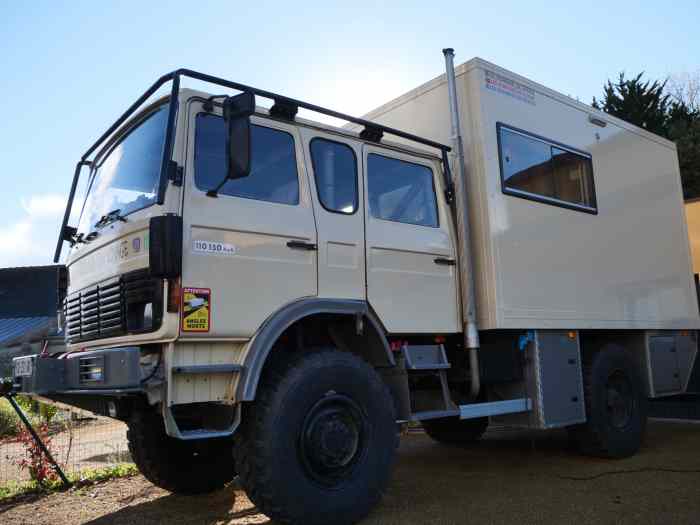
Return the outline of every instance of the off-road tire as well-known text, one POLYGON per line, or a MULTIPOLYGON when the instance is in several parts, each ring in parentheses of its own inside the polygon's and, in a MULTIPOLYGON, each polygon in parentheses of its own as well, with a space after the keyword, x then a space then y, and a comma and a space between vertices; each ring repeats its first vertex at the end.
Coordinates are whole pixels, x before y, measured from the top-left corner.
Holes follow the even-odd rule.
POLYGON ((257 390, 256 401, 245 406, 234 449, 240 483, 259 510, 279 523, 312 525, 331 524, 339 525, 355 523, 365 517, 381 498, 389 481, 398 442, 398 430, 393 399, 387 387, 374 369, 357 356, 331 348, 322 348, 276 356, 266 367, 257 390), (329 468, 329 474, 319 474, 315 456, 326 458, 333 454, 342 454, 346 443, 353 443, 345 466, 329 468), (328 413, 338 410, 341 416, 325 416, 326 402, 328 413), (345 409, 353 410, 351 418, 343 419, 345 409), (312 437, 316 438, 317 447, 307 446, 312 437), (341 430, 334 425, 342 419, 341 430), (337 417, 328 422, 324 417, 337 417))
POLYGON ((434 440, 440 443, 451 445, 467 445, 475 442, 479 440, 487 429, 489 422, 488 417, 462 420, 456 417, 423 420, 422 425, 426 433, 434 440))
POLYGON ((635 363, 624 349, 614 344, 604 346, 598 351, 584 354, 583 365, 583 381, 587 422, 569 429, 574 443, 583 454, 600 457, 617 459, 629 457, 639 452, 645 432, 647 417, 647 400, 642 381, 635 363), (613 385, 613 381, 625 385, 623 394, 615 393, 620 388, 613 385))
POLYGON ((131 456, 139 470, 152 484, 171 492, 185 494, 200 494, 213 492, 222 488, 236 476, 234 463, 232 438, 217 438, 213 439, 185 441, 167 436, 162 417, 154 411, 146 409, 133 411, 128 422, 127 440, 131 456))

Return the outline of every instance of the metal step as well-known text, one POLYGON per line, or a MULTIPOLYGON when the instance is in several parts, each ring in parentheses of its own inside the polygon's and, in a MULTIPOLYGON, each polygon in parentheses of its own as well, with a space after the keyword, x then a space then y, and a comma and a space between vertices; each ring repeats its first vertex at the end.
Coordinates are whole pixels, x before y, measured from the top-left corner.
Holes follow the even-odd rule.
POLYGON ((448 361, 445 353, 443 345, 403 345, 402 351, 405 361, 405 366, 407 371, 421 371, 444 370, 449 369, 451 365, 448 361))
POLYGON ((410 421, 420 421, 439 418, 460 416, 460 410, 432 410, 430 411, 426 411, 418 412, 411 414, 410 421))
POLYGON ((468 419, 508 414, 517 413, 528 412, 532 410, 532 401, 528 398, 515 399, 502 401, 487 402, 462 405, 459 406, 459 415, 461 419, 468 419))

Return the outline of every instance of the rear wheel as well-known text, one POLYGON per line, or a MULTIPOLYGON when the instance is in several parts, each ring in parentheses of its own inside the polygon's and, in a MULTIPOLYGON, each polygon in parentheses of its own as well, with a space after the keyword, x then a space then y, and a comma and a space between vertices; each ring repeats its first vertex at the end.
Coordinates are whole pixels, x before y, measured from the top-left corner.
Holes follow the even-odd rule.
POLYGON ((647 401, 639 374, 635 363, 623 349, 616 345, 607 345, 597 352, 589 354, 584 360, 583 375, 587 423, 571 428, 572 436, 580 449, 584 454, 610 458, 622 458, 632 456, 640 449, 646 426, 647 412, 647 401))
POLYGON ((357 356, 332 349, 324 349, 278 358, 265 370, 258 389, 256 401, 245 408, 235 447, 235 456, 241 483, 249 497, 260 510, 278 522, 292 524, 352 524, 363 518, 380 499, 388 483, 398 441, 398 430, 392 396, 375 370, 357 356))
POLYGON ((426 433, 434 440, 444 444, 453 445, 464 445, 478 441, 487 429, 489 422, 488 418, 467 419, 463 420, 456 417, 450 417, 423 421, 422 425, 426 433))
POLYGON ((162 417, 154 411, 147 409, 134 411, 128 422, 127 440, 132 459, 142 474, 154 485, 175 493, 190 494, 208 493, 220 489, 236 476, 233 458, 233 440, 229 438, 222 438, 199 440, 180 440, 166 435, 162 417))

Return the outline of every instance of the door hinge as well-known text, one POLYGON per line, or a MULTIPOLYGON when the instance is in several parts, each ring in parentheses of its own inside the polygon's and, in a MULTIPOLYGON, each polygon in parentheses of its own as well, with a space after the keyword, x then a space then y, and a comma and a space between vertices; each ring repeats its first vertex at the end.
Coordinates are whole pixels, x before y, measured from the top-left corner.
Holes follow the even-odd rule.
POLYGON ((176 163, 176 162, 171 160, 168 165, 168 178, 172 183, 174 185, 179 187, 182 186, 183 178, 183 168, 176 163))

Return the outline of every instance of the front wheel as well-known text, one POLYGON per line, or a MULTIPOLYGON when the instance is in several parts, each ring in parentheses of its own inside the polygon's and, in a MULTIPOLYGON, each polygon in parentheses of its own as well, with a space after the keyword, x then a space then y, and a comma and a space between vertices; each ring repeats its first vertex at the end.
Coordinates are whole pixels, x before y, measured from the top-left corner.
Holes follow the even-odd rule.
POLYGON ((640 448, 646 426, 647 412, 647 402, 642 381, 637 370, 635 363, 621 347, 614 345, 609 345, 596 352, 585 356, 583 373, 587 422, 570 429, 574 441, 584 454, 608 458, 624 458, 634 455, 640 448))
POLYGON ((183 441, 166 435, 163 418, 153 410, 145 408, 133 412, 128 422, 127 441, 132 458, 140 472, 153 484, 171 492, 183 494, 199 494, 212 492, 222 488, 236 476, 233 458, 233 439, 223 438, 183 441))
POLYGON ((357 356, 332 349, 323 349, 289 356, 278 356, 263 373, 255 402, 245 407, 234 450, 241 483, 253 503, 263 512, 278 522, 290 524, 352 524, 363 518, 380 499, 388 483, 398 441, 398 431, 393 400, 388 389, 374 369, 357 356))

